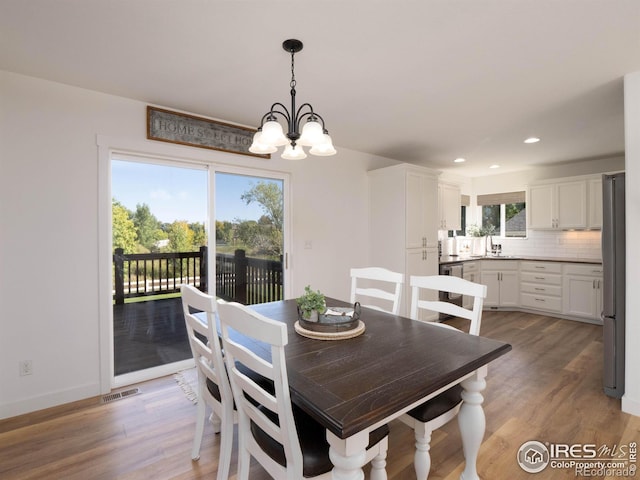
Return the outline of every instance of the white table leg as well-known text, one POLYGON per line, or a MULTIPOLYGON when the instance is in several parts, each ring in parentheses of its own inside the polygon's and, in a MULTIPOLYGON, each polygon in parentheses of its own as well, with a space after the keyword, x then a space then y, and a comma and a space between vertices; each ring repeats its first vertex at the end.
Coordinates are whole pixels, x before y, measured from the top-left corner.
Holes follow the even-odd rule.
POLYGON ((479 450, 484 436, 485 428, 485 417, 482 405, 484 399, 481 393, 486 387, 485 379, 487 372, 486 367, 482 367, 475 374, 461 383, 464 390, 462 394, 463 403, 458 414, 458 420, 462 441, 465 460, 465 468, 460 477, 461 480, 479 480, 476 468, 476 463, 479 450))
POLYGON ((366 448, 368 444, 368 432, 361 432, 347 439, 341 439, 327 430, 327 439, 330 445, 329 455, 334 467, 332 471, 332 478, 335 480, 364 480, 364 475, 362 468, 366 460, 366 448))

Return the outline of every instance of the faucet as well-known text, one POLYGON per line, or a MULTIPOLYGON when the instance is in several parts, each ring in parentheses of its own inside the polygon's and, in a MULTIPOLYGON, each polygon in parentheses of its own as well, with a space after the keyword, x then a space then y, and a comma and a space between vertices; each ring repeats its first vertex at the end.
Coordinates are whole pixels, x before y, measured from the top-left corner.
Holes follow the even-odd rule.
POLYGON ((485 243, 485 257, 489 254, 493 254, 494 252, 494 246, 492 241, 492 237, 491 235, 487 235, 485 243))

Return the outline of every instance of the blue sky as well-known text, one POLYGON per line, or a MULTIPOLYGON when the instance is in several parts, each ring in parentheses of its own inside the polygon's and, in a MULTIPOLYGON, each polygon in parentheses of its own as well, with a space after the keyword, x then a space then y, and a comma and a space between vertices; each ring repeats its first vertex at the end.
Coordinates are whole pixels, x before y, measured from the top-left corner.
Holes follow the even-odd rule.
MULTIPOLYGON (((160 165, 147 163, 112 160, 112 196, 130 210, 135 211, 136 205, 146 203, 159 221, 170 223, 176 220, 185 220, 190 223, 196 222, 205 223, 207 214, 207 170, 160 165)), ((260 179, 255 177, 216 173, 216 219, 232 221, 237 218, 244 220, 259 219, 263 212, 259 205, 254 203, 247 205, 239 197, 260 179)))

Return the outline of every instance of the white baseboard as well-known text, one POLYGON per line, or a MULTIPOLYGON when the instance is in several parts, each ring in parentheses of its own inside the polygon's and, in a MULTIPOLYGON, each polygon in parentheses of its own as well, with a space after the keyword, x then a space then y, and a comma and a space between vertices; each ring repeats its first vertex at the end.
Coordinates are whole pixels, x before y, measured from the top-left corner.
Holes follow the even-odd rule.
POLYGON ((74 387, 69 389, 45 393, 47 394, 22 399, 15 402, 0 405, 0 419, 4 419, 48 408, 100 395, 100 386, 97 382, 74 387))
POLYGON ((621 408, 623 412, 628 413, 632 415, 640 417, 640 400, 636 399, 629 398, 628 394, 624 394, 621 400, 621 408))

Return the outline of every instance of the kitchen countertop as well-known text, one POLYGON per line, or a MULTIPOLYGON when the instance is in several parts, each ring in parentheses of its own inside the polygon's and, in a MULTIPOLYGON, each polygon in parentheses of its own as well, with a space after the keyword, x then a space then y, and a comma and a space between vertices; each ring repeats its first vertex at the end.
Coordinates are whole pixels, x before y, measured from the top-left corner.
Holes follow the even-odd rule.
POLYGON ((560 257, 551 257, 519 255, 479 256, 462 255, 454 256, 445 256, 440 257, 439 261, 440 265, 445 264, 482 260, 516 260, 539 261, 551 262, 574 263, 597 264, 601 264, 603 260, 592 258, 560 257))

